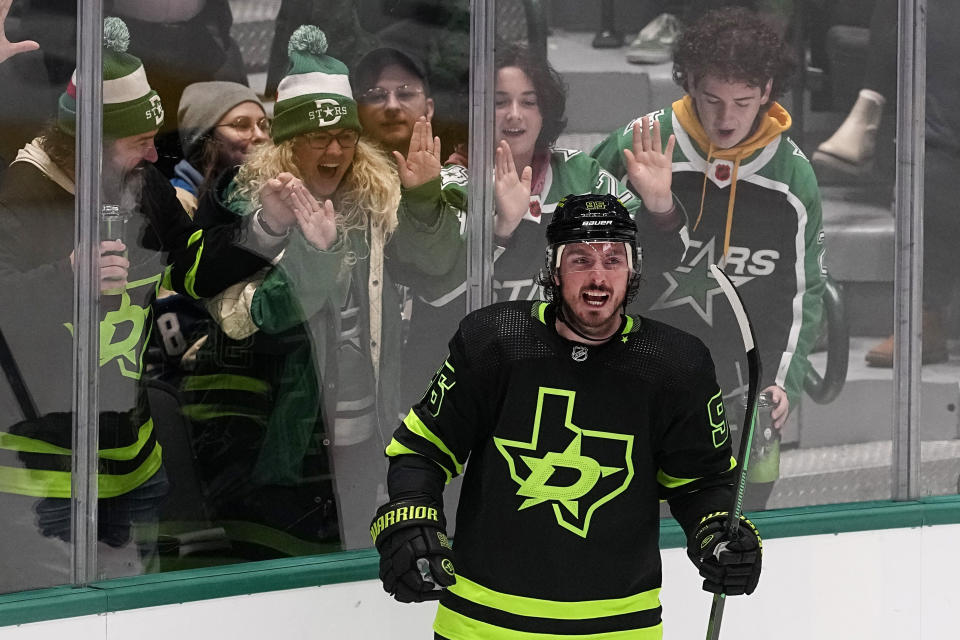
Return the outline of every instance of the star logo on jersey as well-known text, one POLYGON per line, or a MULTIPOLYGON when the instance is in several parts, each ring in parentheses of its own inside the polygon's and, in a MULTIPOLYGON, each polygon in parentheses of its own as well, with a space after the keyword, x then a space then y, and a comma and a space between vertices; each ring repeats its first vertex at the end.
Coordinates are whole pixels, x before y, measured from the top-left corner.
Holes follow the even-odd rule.
POLYGON ((494 444, 506 460, 511 478, 518 484, 517 496, 522 498, 518 512, 547 505, 552 509, 558 525, 583 538, 587 538, 591 522, 597 509, 625 491, 634 475, 632 455, 634 436, 582 428, 575 425, 573 419, 576 391, 540 387, 531 438, 526 442, 494 437, 494 444))
POLYGON ((132 303, 130 292, 141 287, 152 287, 155 292, 161 277, 157 275, 143 280, 128 283, 126 289, 120 295, 120 304, 118 309, 107 312, 100 324, 100 367, 115 359, 123 376, 135 379, 140 379, 143 364, 142 359, 145 344, 149 331, 146 322, 149 315, 149 309, 132 303))
MULTIPOLYGON (((668 284, 667 288, 650 308, 654 310, 666 309, 689 305, 708 326, 713 326, 713 298, 722 292, 719 285, 710 272, 709 266, 715 262, 715 239, 711 238, 708 242, 697 247, 697 241, 690 240, 691 247, 700 249, 685 265, 679 266, 672 271, 662 273, 668 284)), ((753 279, 753 276, 741 276, 731 275, 730 279, 736 287, 753 279)))
MULTIPOLYGON (((149 278, 127 283, 125 290, 109 297, 117 302, 117 308, 106 312, 99 324, 99 365, 103 367, 115 361, 123 377, 139 380, 143 369, 143 358, 145 343, 149 339, 150 329, 147 323, 150 313, 149 308, 134 303, 130 293, 142 287, 150 287, 155 296, 162 276, 158 274, 149 278)), ((73 335, 74 328, 72 323, 64 323, 65 328, 73 335)), ((139 300, 142 296, 143 292, 138 290, 135 294, 139 300)))

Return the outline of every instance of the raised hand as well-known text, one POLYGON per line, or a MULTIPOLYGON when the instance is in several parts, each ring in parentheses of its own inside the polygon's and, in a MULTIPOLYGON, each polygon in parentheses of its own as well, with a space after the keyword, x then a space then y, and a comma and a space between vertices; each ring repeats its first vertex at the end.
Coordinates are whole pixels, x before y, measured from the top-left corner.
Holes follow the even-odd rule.
POLYGON ((332 201, 327 198, 321 205, 303 185, 293 191, 290 198, 292 208, 296 216, 301 231, 309 243, 319 250, 328 250, 336 240, 337 234, 335 210, 332 201))
POLYGON ((651 131, 649 116, 644 116, 640 121, 634 123, 633 130, 632 149, 623 149, 629 181, 639 195, 645 208, 650 211, 660 213, 669 211, 673 205, 671 192, 672 176, 672 157, 675 144, 675 136, 671 135, 664 150, 662 147, 659 121, 655 120, 651 131))
POLYGON ((518 175, 510 146, 506 140, 501 140, 496 149, 495 160, 495 181, 494 185, 496 208, 496 212, 494 224, 494 234, 499 238, 509 238, 517 227, 529 208, 530 204, 532 177, 532 170, 530 166, 524 167, 522 173, 518 175))
POLYGON ((0 0, 0 63, 18 54, 38 49, 39 45, 37 42, 30 40, 12 43, 6 37, 4 24, 9 10, 13 0, 0 0))
POLYGON ((266 181, 260 190, 260 197, 263 218, 271 230, 278 234, 282 234, 298 223, 297 217, 292 208, 291 197, 294 191, 303 187, 302 182, 292 174, 287 172, 282 172, 276 177, 266 181))
POLYGON ((426 183, 440 175, 441 166, 440 155, 441 145, 439 137, 433 136, 431 124, 422 115, 414 125, 410 141, 409 150, 406 158, 398 151, 393 151, 398 167, 398 171, 402 186, 407 189, 416 187, 426 183))

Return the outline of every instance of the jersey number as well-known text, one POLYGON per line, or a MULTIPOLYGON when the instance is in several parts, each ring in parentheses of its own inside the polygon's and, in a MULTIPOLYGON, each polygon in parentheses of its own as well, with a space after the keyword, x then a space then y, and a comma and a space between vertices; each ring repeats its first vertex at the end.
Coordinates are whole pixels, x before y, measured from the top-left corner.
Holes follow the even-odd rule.
POLYGON ((722 400, 721 391, 719 391, 708 401, 707 408, 709 418, 712 431, 713 442, 716 449, 720 447, 728 440, 728 430, 725 418, 725 412, 722 400))

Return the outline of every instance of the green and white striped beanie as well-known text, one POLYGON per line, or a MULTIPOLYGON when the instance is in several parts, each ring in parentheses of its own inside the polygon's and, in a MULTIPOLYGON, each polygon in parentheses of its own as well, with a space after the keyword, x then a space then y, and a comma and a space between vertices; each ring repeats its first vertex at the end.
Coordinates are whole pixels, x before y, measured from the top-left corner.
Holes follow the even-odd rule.
MULTIPOLYGON (((129 29, 121 19, 114 17, 104 19, 103 36, 104 49, 102 54, 103 74, 102 92, 103 106, 103 134, 105 138, 116 139, 138 135, 159 129, 164 120, 164 111, 158 94, 150 87, 140 59, 126 52, 130 41, 129 29)), ((75 136, 76 124, 76 88, 77 76, 75 71, 66 90, 59 99, 58 127, 66 133, 75 136)))
POLYGON ((290 65, 288 74, 279 82, 271 131, 274 142, 279 143, 300 134, 331 128, 361 129, 346 66, 341 61, 326 54, 327 48, 327 39, 323 31, 312 25, 303 25, 296 29, 289 41, 288 50, 290 65))

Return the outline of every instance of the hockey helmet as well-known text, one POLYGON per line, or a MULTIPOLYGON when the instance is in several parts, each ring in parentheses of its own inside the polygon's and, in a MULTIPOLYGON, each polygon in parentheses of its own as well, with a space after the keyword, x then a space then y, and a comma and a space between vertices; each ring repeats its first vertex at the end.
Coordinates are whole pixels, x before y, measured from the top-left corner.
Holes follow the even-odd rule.
POLYGON ((561 252, 558 248, 566 244, 582 242, 621 242, 627 245, 632 270, 639 275, 641 265, 640 250, 637 241, 637 227, 630 214, 618 198, 610 194, 594 194, 576 195, 572 194, 564 197, 558 203, 546 231, 547 241, 547 268, 552 272, 556 270, 561 252))

